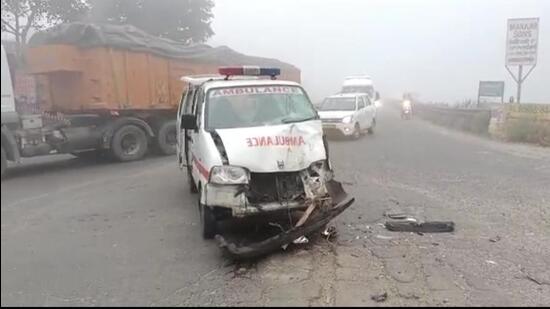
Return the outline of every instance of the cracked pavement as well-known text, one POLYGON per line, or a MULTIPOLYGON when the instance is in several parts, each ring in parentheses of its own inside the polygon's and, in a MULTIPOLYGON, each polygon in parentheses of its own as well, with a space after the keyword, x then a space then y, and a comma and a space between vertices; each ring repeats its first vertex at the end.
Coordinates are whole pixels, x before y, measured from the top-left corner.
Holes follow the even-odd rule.
POLYGON ((15 168, 2 183, 1 228, 1 305, 175 305, 370 306, 418 306, 422 305, 471 306, 550 305, 550 149, 524 145, 499 143, 434 126, 419 120, 403 121, 392 107, 384 106, 380 111, 376 133, 356 141, 330 141, 330 151, 337 179, 343 181, 348 192, 356 197, 355 204, 334 221, 339 236, 330 242, 320 237, 306 245, 293 247, 252 263, 234 264, 223 258, 214 241, 202 241, 199 232, 199 220, 193 196, 188 193, 184 178, 177 169, 173 158, 152 157, 142 161, 122 164, 89 162, 66 156, 36 159, 15 168), (453 233, 423 234, 391 232, 384 229, 385 213, 408 213, 419 220, 454 221, 457 229, 453 233), (387 293, 386 301, 376 303, 371 296, 387 293))

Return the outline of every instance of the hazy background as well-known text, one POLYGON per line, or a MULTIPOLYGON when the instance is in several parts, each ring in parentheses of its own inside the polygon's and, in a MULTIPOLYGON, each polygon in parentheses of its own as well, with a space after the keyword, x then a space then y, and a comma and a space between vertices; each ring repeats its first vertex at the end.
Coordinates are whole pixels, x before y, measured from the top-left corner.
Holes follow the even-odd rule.
POLYGON ((476 99, 479 80, 506 80, 506 98, 516 95, 516 85, 504 67, 506 24, 507 18, 540 17, 538 64, 524 84, 522 96, 522 102, 539 102, 550 103, 550 0, 302 0, 215 0, 213 28, 216 33, 209 43, 216 45, 227 45, 243 53, 272 57, 294 64, 302 70, 302 81, 313 98, 317 100, 338 90, 345 75, 366 73, 372 76, 382 96, 400 96, 404 90, 417 91, 423 100, 443 100, 452 102, 467 99, 476 99))

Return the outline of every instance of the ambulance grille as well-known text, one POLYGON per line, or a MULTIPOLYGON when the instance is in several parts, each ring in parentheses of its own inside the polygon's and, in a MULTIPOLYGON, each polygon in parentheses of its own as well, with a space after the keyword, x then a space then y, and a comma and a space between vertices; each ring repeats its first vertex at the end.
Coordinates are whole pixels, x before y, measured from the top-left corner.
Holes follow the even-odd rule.
POLYGON ((254 204, 259 203, 294 201, 304 198, 305 194, 303 184, 299 172, 282 172, 278 173, 251 173, 251 176, 249 186, 249 192, 247 196, 250 203, 254 204))

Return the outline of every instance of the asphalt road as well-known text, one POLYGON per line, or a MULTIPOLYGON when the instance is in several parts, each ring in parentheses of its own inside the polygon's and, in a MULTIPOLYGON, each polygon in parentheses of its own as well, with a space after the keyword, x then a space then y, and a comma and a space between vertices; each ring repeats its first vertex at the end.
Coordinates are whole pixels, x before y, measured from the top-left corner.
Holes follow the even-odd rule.
POLYGON ((397 111, 385 106, 380 110, 376 133, 356 141, 331 141, 330 150, 337 177, 358 201, 333 222, 339 234, 335 240, 315 239, 306 245, 290 248, 253 263, 235 264, 223 257, 215 242, 201 240, 195 198, 190 194, 173 158, 151 157, 139 162, 125 163, 91 162, 67 156, 39 158, 13 168, 1 186, 1 305, 383 305, 550 305, 550 149, 524 145, 503 144, 443 129, 418 120, 400 120, 397 111), (383 226, 386 212, 403 212, 422 220, 450 220, 456 223, 456 232, 424 235, 386 231, 383 226), (370 297, 385 294, 377 303, 370 297))

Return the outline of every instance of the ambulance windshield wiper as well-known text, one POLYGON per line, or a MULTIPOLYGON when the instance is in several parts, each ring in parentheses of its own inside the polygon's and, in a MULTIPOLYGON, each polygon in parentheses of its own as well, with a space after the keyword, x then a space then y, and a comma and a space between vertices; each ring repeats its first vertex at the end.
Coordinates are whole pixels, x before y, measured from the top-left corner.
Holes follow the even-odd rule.
POLYGON ((312 117, 300 118, 285 118, 281 120, 281 122, 286 124, 290 123, 301 122, 307 121, 315 119, 317 119, 317 116, 310 116, 312 117))

